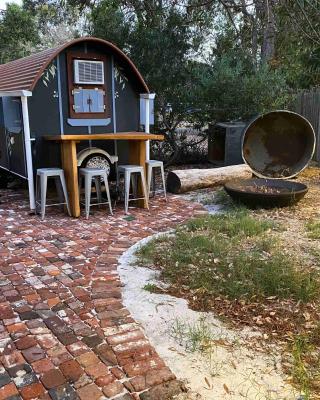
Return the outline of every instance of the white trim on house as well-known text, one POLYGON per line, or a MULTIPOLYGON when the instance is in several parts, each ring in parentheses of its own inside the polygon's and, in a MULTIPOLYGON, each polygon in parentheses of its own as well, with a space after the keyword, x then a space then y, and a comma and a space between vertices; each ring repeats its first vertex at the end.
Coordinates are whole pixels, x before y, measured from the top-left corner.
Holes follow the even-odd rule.
POLYGON ((27 90, 18 90, 14 91, 0 91, 0 97, 20 97, 25 96, 23 97, 28 97, 32 96, 32 92, 27 90))
POLYGON ((35 194, 34 187, 34 178, 33 171, 32 152, 31 146, 30 127, 29 119, 28 104, 28 98, 27 100, 28 95, 21 95, 22 112, 23 120, 24 136, 25 146, 27 173, 28 180, 29 198, 31 212, 36 210, 35 194))
MULTIPOLYGON (((144 94, 140 94, 140 98, 145 100, 145 133, 150 133, 150 100, 154 100, 155 96, 155 93, 142 93, 144 94)), ((146 159, 147 161, 150 160, 150 140, 146 141, 146 159)))

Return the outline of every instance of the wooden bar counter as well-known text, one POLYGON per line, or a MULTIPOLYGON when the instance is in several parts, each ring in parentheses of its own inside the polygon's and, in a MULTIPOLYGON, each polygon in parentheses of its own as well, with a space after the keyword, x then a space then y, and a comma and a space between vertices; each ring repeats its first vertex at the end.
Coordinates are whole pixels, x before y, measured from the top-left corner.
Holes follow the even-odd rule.
POLYGON ((124 140, 129 142, 129 163, 131 164, 143 166, 146 170, 145 166, 146 158, 146 147, 145 142, 148 140, 162 140, 165 138, 161 135, 149 134, 142 132, 121 132, 117 133, 97 134, 54 135, 52 136, 45 136, 45 140, 60 142, 61 146, 62 168, 64 169, 67 185, 70 205, 71 215, 74 217, 80 217, 80 205, 78 181, 78 176, 77 155, 76 144, 81 141, 94 140, 124 140))

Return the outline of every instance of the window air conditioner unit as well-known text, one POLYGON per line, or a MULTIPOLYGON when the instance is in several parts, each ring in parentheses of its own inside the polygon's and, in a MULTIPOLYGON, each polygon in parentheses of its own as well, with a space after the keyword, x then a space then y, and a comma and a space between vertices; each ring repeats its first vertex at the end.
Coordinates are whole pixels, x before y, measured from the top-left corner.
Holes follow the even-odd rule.
POLYGON ((79 84, 104 84, 104 65, 103 61, 79 60, 74 60, 74 83, 79 84))

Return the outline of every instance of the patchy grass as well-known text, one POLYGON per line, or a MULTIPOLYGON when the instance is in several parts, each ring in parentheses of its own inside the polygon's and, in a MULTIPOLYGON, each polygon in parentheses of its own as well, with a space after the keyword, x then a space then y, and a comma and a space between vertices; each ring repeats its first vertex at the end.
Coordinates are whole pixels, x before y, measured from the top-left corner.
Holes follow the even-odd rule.
POLYGON ((179 344, 184 346, 187 351, 194 352, 198 351, 207 353, 210 349, 214 338, 210 329, 210 325, 206 323, 205 318, 200 318, 196 323, 192 324, 187 324, 183 321, 176 319, 172 327, 172 336, 176 339, 179 344))
POLYGON ((320 340, 320 325, 310 333, 306 334, 298 335, 294 337, 292 342, 289 347, 292 359, 292 370, 290 372, 293 379, 293 383, 297 385, 304 396, 304 400, 314 399, 313 394, 320 391, 320 354, 319 350, 320 340))
POLYGON ((309 238, 314 239, 320 239, 320 221, 309 221, 306 225, 307 234, 309 238))
POLYGON ((302 337, 297 336, 294 340, 291 351, 292 353, 292 357, 293 361, 291 375, 292 373, 293 382, 299 387, 300 391, 304 396, 305 400, 310 400, 310 390, 311 378, 307 368, 304 361, 304 355, 307 350, 307 345, 305 341, 302 337))
MULTIPOLYGON (((217 360, 216 353, 218 345, 231 346, 233 345, 212 332, 212 326, 207 322, 205 317, 201 317, 198 321, 191 323, 187 323, 182 320, 178 319, 175 320, 172 326, 171 333, 172 337, 188 352, 192 353, 196 352, 202 355, 207 363, 207 371, 210 376, 214 376, 218 375, 222 367, 221 362, 217 360)), ((212 389, 212 387, 206 379, 207 386, 212 389)))
POLYGON ((222 296, 230 300, 234 300, 255 301, 274 296, 281 299, 291 299, 295 301, 308 302, 316 298, 320 293, 318 275, 314 272, 304 270, 299 260, 287 254, 272 234, 277 228, 274 224, 266 220, 259 220, 250 216, 244 209, 224 214, 204 217, 192 220, 178 229, 175 236, 169 238, 163 237, 150 242, 137 253, 141 262, 156 265, 161 271, 161 277, 168 283, 191 291, 195 291, 203 297, 213 297, 222 296))
POLYGON ((149 283, 145 285, 144 285, 143 289, 151 293, 155 293, 159 292, 157 285, 149 283))

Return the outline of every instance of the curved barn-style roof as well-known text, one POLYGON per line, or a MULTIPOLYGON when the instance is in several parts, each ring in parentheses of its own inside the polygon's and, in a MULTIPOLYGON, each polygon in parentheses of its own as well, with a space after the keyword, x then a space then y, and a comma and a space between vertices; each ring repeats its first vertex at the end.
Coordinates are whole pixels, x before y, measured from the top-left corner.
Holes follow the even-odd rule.
POLYGON ((10 91, 25 90, 32 91, 42 74, 55 57, 64 50, 76 44, 84 42, 93 42, 105 46, 107 50, 115 53, 125 66, 127 66, 131 73, 136 79, 141 87, 141 91, 149 94, 149 90, 143 78, 134 64, 120 49, 110 42, 98 38, 90 37, 85 37, 83 38, 75 39, 57 47, 45 50, 27 57, 15 60, 5 64, 0 65, 0 91, 10 91))

